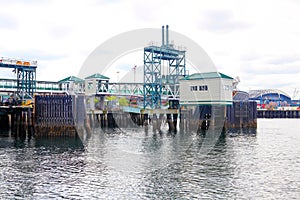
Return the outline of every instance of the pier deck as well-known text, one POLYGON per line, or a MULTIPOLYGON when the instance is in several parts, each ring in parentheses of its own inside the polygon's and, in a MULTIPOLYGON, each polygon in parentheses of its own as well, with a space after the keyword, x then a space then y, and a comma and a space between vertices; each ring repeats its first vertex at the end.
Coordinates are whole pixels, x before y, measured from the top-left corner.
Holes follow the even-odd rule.
POLYGON ((258 110, 257 113, 257 118, 300 118, 300 110, 258 110))
POLYGON ((189 107, 177 109, 141 109, 136 107, 122 106, 112 110, 105 107, 101 109, 92 109, 85 107, 86 96, 58 95, 35 95, 34 108, 30 106, 0 106, 1 120, 1 124, 7 124, 7 127, 19 127, 17 133, 21 133, 22 129, 20 124, 27 128, 24 134, 29 133, 31 134, 34 129, 34 136, 76 136, 78 133, 76 129, 88 129, 97 126, 105 128, 128 128, 132 127, 152 125, 155 131, 159 131, 163 122, 167 123, 169 127, 169 131, 177 131, 177 124, 179 129, 185 131, 197 131, 201 129, 207 130, 209 126, 223 126, 218 128, 234 128, 251 127, 255 128, 257 125, 256 119, 257 115, 255 102, 233 102, 233 106, 205 106, 189 107))
POLYGON ((30 137, 33 133, 34 129, 33 127, 34 123, 33 115, 34 117, 32 106, 0 106, 0 125, 1 131, 6 131, 7 133, 10 128, 12 133, 12 134, 16 136, 24 136, 29 135, 30 137))

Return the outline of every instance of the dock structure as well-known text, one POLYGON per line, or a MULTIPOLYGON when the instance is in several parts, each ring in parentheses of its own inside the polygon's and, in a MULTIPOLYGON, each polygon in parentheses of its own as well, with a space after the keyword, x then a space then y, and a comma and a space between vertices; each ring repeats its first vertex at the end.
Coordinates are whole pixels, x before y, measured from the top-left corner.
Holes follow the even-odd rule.
POLYGON ((300 110, 258 110, 257 113, 257 117, 260 118, 300 118, 300 110))
POLYGON ((12 69, 16 72, 17 76, 17 92, 25 92, 31 95, 33 95, 35 91, 36 87, 36 75, 37 61, 33 61, 27 60, 18 59, 6 58, 2 57, 1 59, 0 57, 0 68, 8 68, 12 69))
POLYGON ((174 44, 169 44, 169 28, 167 24, 166 30, 162 26, 162 46, 151 45, 144 48, 144 58, 143 62, 144 72, 144 83, 135 83, 113 83, 109 82, 109 77, 96 73, 83 79, 73 76, 68 77, 57 82, 36 81, 35 77, 37 62, 2 58, 0 62, 0 67, 13 68, 17 73, 17 78, 12 80, 8 79, 0 80, 0 92, 12 92, 22 95, 21 108, 9 106, 7 110, 1 114, 0 120, 6 123, 9 115, 11 122, 19 124, 25 121, 28 126, 34 128, 35 137, 48 136, 75 136, 84 129, 88 132, 95 127, 100 127, 104 129, 115 128, 128 128, 152 125, 153 132, 160 132, 162 126, 167 124, 170 132, 177 132, 178 126, 181 131, 197 131, 201 130, 246 127, 256 127, 256 105, 250 102, 234 102, 232 97, 233 89, 233 78, 219 72, 197 73, 190 75, 186 69, 186 50, 176 49, 174 44), (32 97, 35 95, 33 108, 25 108, 24 97, 25 93, 32 97), (166 66, 168 70, 161 70, 166 66))
POLYGON ((3 131, 7 133, 10 132, 13 136, 20 137, 32 136, 34 133, 34 127, 33 110, 31 106, 0 106, 0 124, 1 124, 0 128, 1 133, 3 131))
POLYGON ((144 108, 149 107, 153 109, 161 108, 162 95, 164 91, 170 96, 174 98, 179 98, 179 79, 187 75, 186 67, 186 63, 185 56, 186 51, 184 50, 175 49, 173 44, 169 44, 169 27, 170 26, 166 25, 166 34, 165 36, 164 26, 162 26, 162 42, 161 46, 156 46, 152 45, 144 48, 144 81, 143 86, 144 104, 144 108), (168 73, 165 75, 162 73, 163 61, 167 62, 168 73), (166 35, 166 44, 164 39, 166 35))
POLYGON ((60 136, 76 136, 76 130, 74 122, 73 111, 74 107, 74 96, 68 95, 35 95, 35 123, 34 128, 35 126, 35 136, 51 136, 55 135, 60 136))
POLYGON ((257 126, 257 103, 254 101, 234 101, 232 106, 227 106, 225 129, 235 128, 256 128, 257 126))

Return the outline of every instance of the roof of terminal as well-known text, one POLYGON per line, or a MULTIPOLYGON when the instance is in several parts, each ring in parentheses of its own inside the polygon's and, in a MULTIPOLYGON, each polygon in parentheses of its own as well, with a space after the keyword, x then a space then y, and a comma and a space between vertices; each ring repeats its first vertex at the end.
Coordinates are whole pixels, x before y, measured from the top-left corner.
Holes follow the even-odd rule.
POLYGON ((96 79, 107 80, 110 78, 108 77, 107 77, 98 73, 94 74, 85 78, 86 79, 96 79))
POLYGON ((189 80, 206 79, 220 78, 229 79, 233 79, 233 78, 222 73, 218 72, 208 72, 204 73, 197 73, 187 76, 181 80, 189 80))
POLYGON ((67 82, 83 82, 84 80, 79 78, 75 76, 70 76, 68 77, 63 79, 57 82, 60 82, 58 83, 67 82))

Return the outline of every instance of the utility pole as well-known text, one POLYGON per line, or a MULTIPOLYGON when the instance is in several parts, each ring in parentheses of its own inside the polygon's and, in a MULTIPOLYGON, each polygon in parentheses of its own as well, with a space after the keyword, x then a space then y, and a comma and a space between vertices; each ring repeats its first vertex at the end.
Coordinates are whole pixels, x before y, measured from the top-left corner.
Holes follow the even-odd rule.
POLYGON ((133 68, 134 72, 134 84, 136 81, 136 70, 137 66, 135 64, 133 68))

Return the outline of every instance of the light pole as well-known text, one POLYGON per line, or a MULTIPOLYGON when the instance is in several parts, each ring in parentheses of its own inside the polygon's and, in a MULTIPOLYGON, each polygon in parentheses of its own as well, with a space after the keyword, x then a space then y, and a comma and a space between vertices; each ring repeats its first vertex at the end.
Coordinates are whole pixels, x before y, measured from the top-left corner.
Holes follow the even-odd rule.
POLYGON ((137 66, 135 64, 133 68, 134 72, 134 83, 136 82, 136 78, 135 80, 136 74, 136 68, 137 66))

